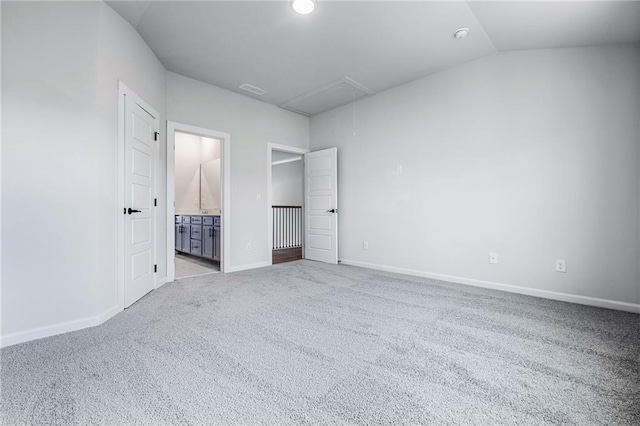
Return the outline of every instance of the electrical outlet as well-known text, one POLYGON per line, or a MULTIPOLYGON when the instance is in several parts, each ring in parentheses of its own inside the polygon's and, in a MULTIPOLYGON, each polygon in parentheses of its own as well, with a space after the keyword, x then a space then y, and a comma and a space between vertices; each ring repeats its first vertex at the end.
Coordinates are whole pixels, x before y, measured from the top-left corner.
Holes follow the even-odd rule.
POLYGON ((566 267, 566 260, 564 259, 556 259, 556 272, 565 273, 567 272, 566 267))
POLYGON ((368 240, 367 242, 366 240, 362 242, 362 246, 363 250, 367 250, 369 249, 369 245, 368 240))
POLYGON ((492 264, 497 264, 498 262, 498 254, 494 252, 490 252, 489 255, 489 263, 492 264))
POLYGON ((247 251, 251 251, 252 250, 252 246, 251 243, 247 243, 246 245, 246 249, 247 251))

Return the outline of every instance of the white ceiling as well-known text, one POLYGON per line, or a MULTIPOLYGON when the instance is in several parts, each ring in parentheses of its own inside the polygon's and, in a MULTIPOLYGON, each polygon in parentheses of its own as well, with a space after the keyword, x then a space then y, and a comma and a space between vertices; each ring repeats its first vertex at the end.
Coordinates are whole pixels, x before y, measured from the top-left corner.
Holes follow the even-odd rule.
POLYGON ((636 43, 640 43, 640 1, 535 1, 487 2, 476 1, 468 3, 494 44, 498 51, 550 48, 636 43))
POLYGON ((318 8, 312 15, 297 16, 286 1, 189 2, 181 1, 106 1, 109 5, 133 25, 168 70, 270 103, 311 115, 349 102, 354 95, 340 92, 335 83, 347 77, 372 92, 379 92, 453 66, 504 50, 598 45, 620 43, 640 43, 640 1, 556 2, 396 1, 336 1, 318 0, 318 8), (269 91, 265 95, 259 96, 237 89, 244 82, 269 91), (469 36, 462 40, 453 39, 452 34, 460 26, 470 27, 469 36))

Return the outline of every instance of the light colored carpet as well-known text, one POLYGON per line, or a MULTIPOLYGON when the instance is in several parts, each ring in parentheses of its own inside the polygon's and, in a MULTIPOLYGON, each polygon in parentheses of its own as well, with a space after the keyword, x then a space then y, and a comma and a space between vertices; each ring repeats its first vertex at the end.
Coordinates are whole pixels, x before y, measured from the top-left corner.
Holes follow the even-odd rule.
POLYGON ((219 264, 215 263, 211 261, 193 256, 177 253, 175 254, 175 279, 201 275, 219 272, 219 264))
POLYGON ((400 424, 628 424, 640 424, 640 320, 638 315, 351 267, 300 261, 231 274, 216 274, 181 280, 153 292, 102 326, 2 349, 2 415, 4 424, 400 424))

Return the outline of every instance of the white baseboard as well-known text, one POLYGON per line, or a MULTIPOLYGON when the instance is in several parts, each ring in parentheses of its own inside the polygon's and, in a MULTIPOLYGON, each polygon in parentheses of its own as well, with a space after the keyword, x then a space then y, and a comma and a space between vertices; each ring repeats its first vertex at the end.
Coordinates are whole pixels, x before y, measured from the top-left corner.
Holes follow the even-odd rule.
MULTIPOLYGON (((366 268, 434 279, 485 288, 492 289, 561 301, 612 309, 636 313, 640 313, 640 304, 631 303, 579 295, 551 291, 511 285, 418 270, 407 269, 384 265, 341 259, 342 264, 366 268)), ((100 325, 123 310, 118 306, 114 306, 103 313, 97 316, 64 322, 48 326, 37 328, 0 337, 0 347, 2 348, 25 342, 100 325)), ((272 266, 268 261, 253 264, 241 265, 230 268, 227 272, 236 272, 268 266, 272 266)), ((165 284, 168 280, 164 278, 158 282, 157 288, 165 284)))
POLYGON ((155 289, 157 289, 159 288, 168 282, 167 276, 163 278, 159 279, 157 283, 156 284, 155 289))
POLYGON ((6 347, 25 342, 52 336, 82 329, 96 326, 103 323, 123 310, 118 306, 114 306, 103 313, 97 316, 74 320, 15 333, 0 337, 0 347, 6 347))
POLYGON ((585 296, 531 288, 479 280, 475 279, 429 272, 425 271, 401 268, 391 266, 341 259, 342 264, 377 270, 399 273, 409 275, 429 278, 473 286, 539 297, 549 299, 580 304, 618 310, 635 313, 640 313, 640 304, 631 303, 585 296))
POLYGON ((262 262, 251 264, 240 265, 231 267, 226 270, 225 269, 225 273, 236 272, 252 269, 260 268, 262 267, 271 266, 271 263, 267 261, 263 262, 262 262))

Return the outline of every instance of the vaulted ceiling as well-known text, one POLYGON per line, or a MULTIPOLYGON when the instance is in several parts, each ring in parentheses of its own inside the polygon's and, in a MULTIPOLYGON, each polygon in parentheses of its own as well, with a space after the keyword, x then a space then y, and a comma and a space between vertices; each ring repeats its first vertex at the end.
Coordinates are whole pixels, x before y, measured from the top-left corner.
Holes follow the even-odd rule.
POLYGON ((338 1, 318 0, 317 11, 304 17, 293 12, 288 0, 280 1, 106 1, 110 6, 133 25, 168 70, 307 115, 312 115, 361 97, 368 96, 441 70, 500 51, 629 43, 640 43, 640 1, 483 2, 479 1, 338 1), (245 82, 268 92, 260 96, 238 89, 245 82), (456 39, 451 35, 458 27, 467 27, 471 30, 465 39, 456 39))

